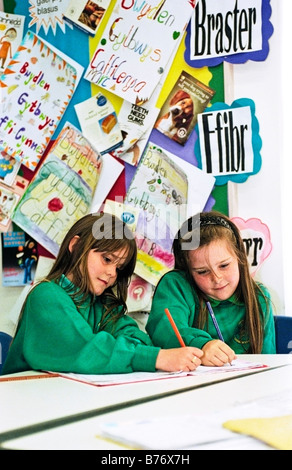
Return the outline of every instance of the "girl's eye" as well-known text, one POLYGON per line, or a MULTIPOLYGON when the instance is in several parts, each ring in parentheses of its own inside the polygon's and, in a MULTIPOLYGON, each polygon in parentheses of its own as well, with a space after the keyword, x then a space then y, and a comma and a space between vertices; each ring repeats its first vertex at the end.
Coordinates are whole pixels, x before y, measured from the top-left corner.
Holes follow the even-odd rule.
POLYGON ((106 263, 110 263, 111 261, 111 260, 108 256, 104 255, 103 258, 105 262, 106 263))
POLYGON ((208 271, 206 270, 202 271, 197 271, 195 272, 199 275, 204 275, 208 274, 208 271))

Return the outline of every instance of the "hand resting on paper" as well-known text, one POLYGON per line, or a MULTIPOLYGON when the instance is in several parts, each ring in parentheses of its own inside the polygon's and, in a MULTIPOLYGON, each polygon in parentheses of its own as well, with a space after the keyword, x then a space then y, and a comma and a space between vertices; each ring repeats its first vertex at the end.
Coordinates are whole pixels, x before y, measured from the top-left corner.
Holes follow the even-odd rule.
POLYGON ((202 347, 203 355, 201 359, 202 365, 207 366, 222 366, 233 361, 237 357, 232 349, 225 343, 220 340, 211 340, 202 347))
POLYGON ((162 370, 167 372, 184 371, 186 372, 195 370, 201 363, 201 359, 203 353, 200 349, 193 347, 181 347, 183 348, 167 349, 161 349, 158 354, 156 362, 156 369, 162 370))

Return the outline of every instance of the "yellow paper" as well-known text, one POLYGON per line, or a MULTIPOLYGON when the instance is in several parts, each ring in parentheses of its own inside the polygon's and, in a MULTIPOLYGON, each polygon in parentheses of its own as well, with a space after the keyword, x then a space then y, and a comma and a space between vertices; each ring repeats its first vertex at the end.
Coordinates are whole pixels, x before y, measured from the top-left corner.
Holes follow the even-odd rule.
POLYGON ((237 433, 246 434, 256 438, 279 450, 292 450, 292 415, 283 416, 270 418, 255 418, 236 420, 231 420, 223 423, 223 427, 237 433))

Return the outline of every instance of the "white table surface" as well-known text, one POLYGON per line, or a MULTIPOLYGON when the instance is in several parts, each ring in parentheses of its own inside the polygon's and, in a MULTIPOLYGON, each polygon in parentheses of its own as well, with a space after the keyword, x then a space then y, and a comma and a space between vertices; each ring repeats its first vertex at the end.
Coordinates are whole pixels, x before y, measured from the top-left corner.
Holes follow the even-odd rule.
MULTIPOLYGON (((3 433, 12 432, 18 429, 24 429, 23 435, 26 427, 40 425, 44 428, 54 420, 60 420, 56 424, 66 424, 66 419, 72 421, 80 418, 88 418, 97 414, 114 410, 118 404, 130 404, 130 402, 151 397, 164 396, 173 392, 188 389, 199 388, 205 385, 223 381, 232 381, 235 377, 248 374, 258 374, 262 369, 245 371, 226 373, 207 374, 203 376, 193 376, 113 386, 99 387, 74 381, 59 377, 55 377, 47 379, 36 379, 0 382, 0 444, 3 440, 3 433)), ((273 368, 286 364, 292 364, 292 355, 241 355, 240 359, 264 363, 273 368)), ((36 374, 30 370, 29 374, 36 374)))
MULTIPOLYGON (((205 383, 227 380, 229 374, 219 373, 214 375, 194 376, 166 379, 154 381, 104 387, 98 387, 59 377, 42 379, 0 382, 0 434, 16 428, 25 427, 59 418, 101 409, 116 404, 160 394, 164 394, 170 391, 199 386, 205 383)), ((273 367, 289 362, 292 364, 292 355, 242 355, 240 358, 263 363, 273 367)), ((246 374, 246 371, 230 373, 230 379, 237 375, 246 374)), ((251 370, 250 373, 257 373, 257 370, 251 370)), ((31 375, 39 373, 30 371, 31 375)), ((13 376, 22 374, 11 374, 13 376)))
MULTIPOLYGON (((237 407, 249 402, 254 402, 265 397, 287 391, 292 397, 292 365, 288 365, 273 369, 267 369, 263 372, 236 377, 232 380, 219 382, 167 397, 162 398, 83 420, 6 441, 2 443, 2 448, 9 449, 40 450, 71 450, 122 451, 124 456, 128 448, 100 436, 100 424, 111 421, 124 421, 142 419, 151 417, 160 418, 187 414, 191 414, 203 419, 208 415, 237 407)), ((238 439, 205 445, 197 448, 207 449, 270 449, 268 446, 252 438, 239 438, 238 439)))

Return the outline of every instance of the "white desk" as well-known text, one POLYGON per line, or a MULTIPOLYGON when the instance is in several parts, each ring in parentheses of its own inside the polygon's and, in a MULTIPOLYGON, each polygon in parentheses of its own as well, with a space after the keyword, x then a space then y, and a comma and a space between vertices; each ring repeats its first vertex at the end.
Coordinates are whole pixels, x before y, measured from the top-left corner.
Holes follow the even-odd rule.
POLYGON ((182 412, 188 408, 188 399, 194 406, 194 402, 201 404, 195 409, 200 413, 232 404, 240 397, 241 401, 281 389, 282 385, 292 384, 292 355, 275 355, 273 356, 241 356, 241 358, 265 363, 272 367, 280 367, 275 369, 258 369, 258 370, 171 379, 165 379, 156 381, 105 387, 97 387, 62 378, 56 378, 0 383, 0 440, 2 447, 23 448, 40 448, 101 449, 112 448, 112 444, 94 438, 98 431, 98 423, 112 415, 116 418, 143 415, 150 416, 157 413, 182 412), (211 391, 216 386, 220 392, 220 404, 217 398, 219 393, 211 391), (39 426, 39 429, 30 429, 26 426, 39 426), (122 404, 123 408, 118 410, 118 404, 122 404), (144 404, 139 404, 139 400, 145 400, 144 404), (287 382, 282 378, 287 376, 287 382), (178 390, 182 393, 172 393, 178 390), (37 432, 43 429, 48 431, 37 432), (263 387, 264 381, 267 388, 263 387), (242 383, 247 385, 242 388, 242 383), (10 439, 24 435, 16 439, 10 439), (46 436, 43 441, 42 436, 46 436))

